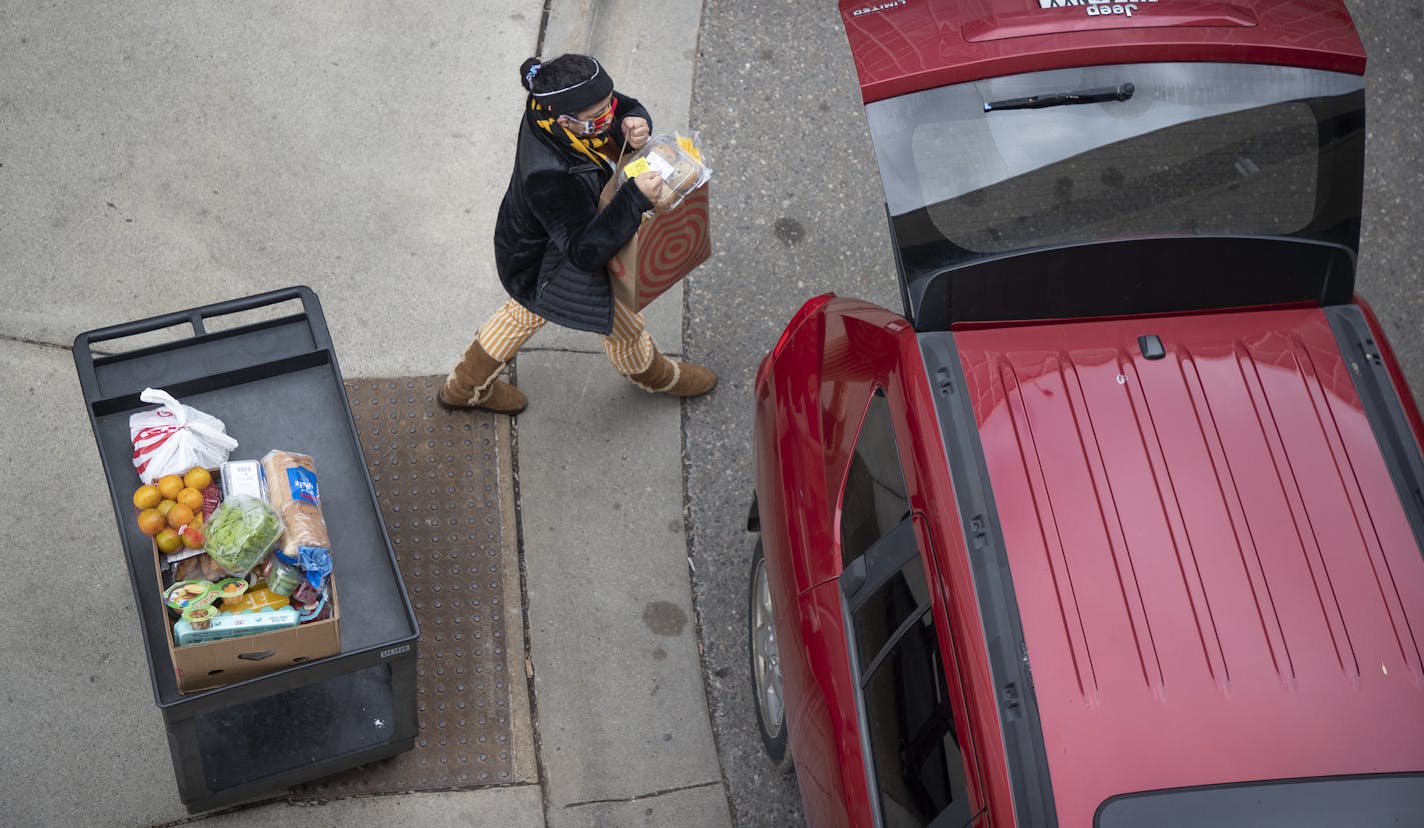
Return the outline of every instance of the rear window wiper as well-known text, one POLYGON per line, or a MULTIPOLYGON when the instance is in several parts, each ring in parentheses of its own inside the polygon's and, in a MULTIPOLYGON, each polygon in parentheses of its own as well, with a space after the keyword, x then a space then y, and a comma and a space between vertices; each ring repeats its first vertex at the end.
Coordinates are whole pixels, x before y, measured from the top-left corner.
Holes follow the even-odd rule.
POLYGON ((984 112, 1004 110, 1027 109, 1112 101, 1125 101, 1131 98, 1135 90, 1134 84, 1129 82, 1114 86, 1061 92, 989 102, 983 102, 984 112))

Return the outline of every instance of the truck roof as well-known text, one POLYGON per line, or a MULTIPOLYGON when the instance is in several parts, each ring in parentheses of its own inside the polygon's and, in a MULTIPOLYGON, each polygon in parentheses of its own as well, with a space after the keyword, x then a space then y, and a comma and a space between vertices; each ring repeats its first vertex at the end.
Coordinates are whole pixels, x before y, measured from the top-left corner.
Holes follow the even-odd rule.
POLYGON ((1088 65, 1172 61, 1206 61, 1274 64, 1364 74, 1365 52, 1343 0, 1130 0, 840 0, 839 4, 865 103, 949 84, 1023 72, 1088 65))
POLYGON ((955 331, 955 339, 991 483, 1021 619, 1059 822, 1091 825, 1095 809, 1109 797, 1130 792, 1261 780, 1424 771, 1424 558, 1352 377, 1325 310, 1317 307, 1091 321, 955 331), (1156 337, 1166 355, 1148 359, 1140 337, 1156 337))

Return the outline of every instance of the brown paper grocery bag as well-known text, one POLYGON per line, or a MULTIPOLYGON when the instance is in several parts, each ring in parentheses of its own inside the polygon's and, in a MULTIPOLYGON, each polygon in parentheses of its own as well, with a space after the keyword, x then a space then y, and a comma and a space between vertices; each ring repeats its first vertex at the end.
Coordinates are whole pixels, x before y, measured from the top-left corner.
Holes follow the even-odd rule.
MULTIPOLYGON (((708 185, 704 184, 685 197, 680 205, 668 212, 647 217, 634 237, 607 265, 615 299, 628 307, 639 311, 710 257, 710 246, 708 185)), ((615 175, 603 189, 599 202, 600 208, 606 205, 623 179, 615 175)))

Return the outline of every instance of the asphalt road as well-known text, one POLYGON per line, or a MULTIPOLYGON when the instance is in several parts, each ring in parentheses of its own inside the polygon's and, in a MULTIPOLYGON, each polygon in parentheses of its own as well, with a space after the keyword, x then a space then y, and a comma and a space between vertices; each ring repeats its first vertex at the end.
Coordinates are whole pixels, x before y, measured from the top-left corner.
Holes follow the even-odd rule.
POLYGON ((744 529, 752 492, 751 388, 756 367, 794 311, 809 297, 829 290, 898 307, 898 296, 881 192, 852 63, 838 15, 829 3, 779 0, 706 0, 691 117, 712 153, 713 257, 687 282, 684 343, 688 358, 708 361, 722 376, 714 396, 687 404, 684 423, 684 450, 695 602, 699 612, 713 726, 736 825, 789 825, 803 822, 794 776, 774 771, 764 756, 755 723, 746 646, 746 583, 753 540, 744 529))
MULTIPOLYGON (((803 821, 794 777, 771 769, 757 736, 746 654, 746 581, 753 540, 744 530, 753 484, 751 437, 753 373, 789 317, 805 299, 828 290, 899 308, 880 185, 843 29, 832 4, 807 0, 705 0, 691 119, 713 155, 714 257, 687 282, 684 343, 689 358, 711 364, 723 377, 714 396, 686 404, 683 452, 694 581, 713 725, 737 825, 787 825, 803 821)), ((1349 3, 1370 57, 1365 212, 1359 287, 1379 313, 1414 389, 1424 389, 1424 334, 1417 322, 1424 307, 1419 229, 1424 208, 1424 128, 1417 117, 1424 107, 1419 82, 1424 79, 1424 3, 1349 3)))

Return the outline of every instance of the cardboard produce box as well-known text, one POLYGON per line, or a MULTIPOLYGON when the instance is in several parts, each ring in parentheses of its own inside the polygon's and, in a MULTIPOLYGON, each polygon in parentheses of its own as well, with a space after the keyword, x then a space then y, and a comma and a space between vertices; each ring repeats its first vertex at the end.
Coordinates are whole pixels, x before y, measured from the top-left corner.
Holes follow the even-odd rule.
MULTIPOLYGON (((327 618, 295 626, 234 636, 201 643, 179 644, 181 636, 175 629, 176 620, 171 612, 166 615, 165 636, 174 667, 179 691, 186 693, 218 687, 275 671, 293 665, 340 653, 339 615, 334 578, 329 575, 326 579, 330 612, 327 618)), ((265 503, 275 517, 279 510, 269 502, 269 494, 262 468, 255 460, 229 464, 231 475, 220 468, 207 468, 211 486, 225 502, 237 494, 265 503), (252 467, 255 477, 244 477, 248 465, 252 467)), ((163 555, 154 537, 151 541, 160 596, 172 586, 165 577, 164 562, 171 559, 175 581, 179 580, 176 560, 163 555)), ((213 605, 220 613, 214 620, 246 626, 273 618, 237 619, 222 612, 224 599, 218 598, 213 605)), ((184 577, 204 579, 212 576, 195 572, 184 577)))
MULTIPOLYGON (((328 578, 329 594, 332 612, 329 618, 285 629, 192 645, 176 646, 173 631, 174 619, 170 613, 166 637, 180 692, 189 693, 237 682, 305 662, 338 654, 341 650, 339 623, 340 612, 334 576, 328 578)), ((165 588, 159 554, 155 554, 155 574, 161 594, 165 588)))

